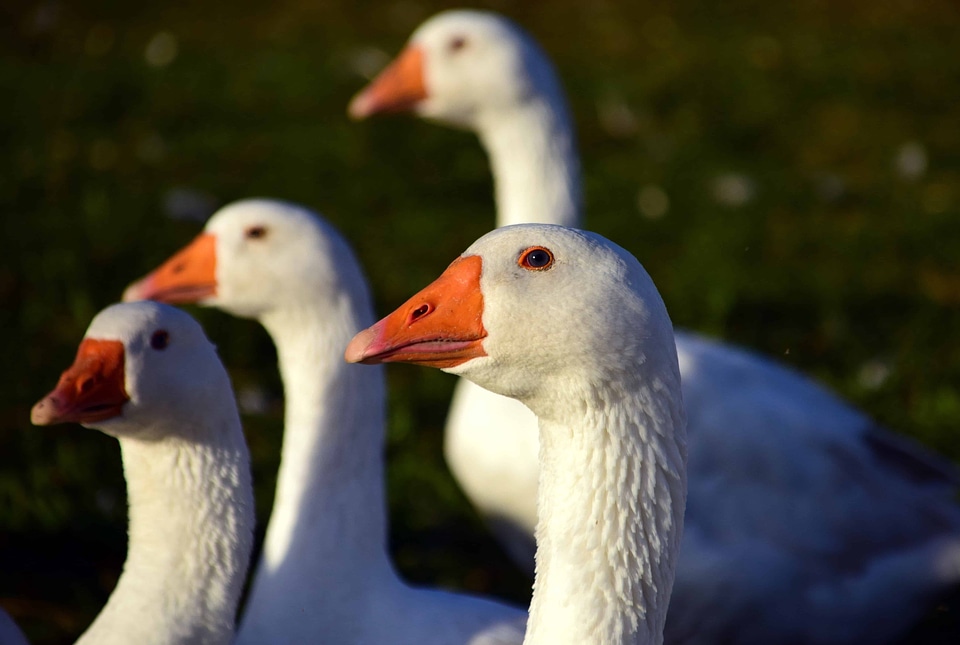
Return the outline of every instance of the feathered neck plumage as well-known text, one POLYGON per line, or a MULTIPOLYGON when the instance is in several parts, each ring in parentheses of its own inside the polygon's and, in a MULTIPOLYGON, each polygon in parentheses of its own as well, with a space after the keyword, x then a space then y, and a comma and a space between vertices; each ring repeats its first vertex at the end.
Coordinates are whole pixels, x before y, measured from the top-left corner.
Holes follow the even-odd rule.
POLYGON ((384 376, 382 367, 347 365, 342 358, 344 347, 355 332, 373 321, 372 307, 363 286, 329 299, 303 298, 301 304, 276 310, 260 319, 276 344, 285 394, 285 424, 280 470, 274 504, 261 556, 241 626, 238 643, 260 642, 282 626, 292 634, 310 634, 312 623, 344 622, 367 584, 393 584, 397 581, 387 554, 387 526, 383 472, 384 415, 384 376), (300 606, 296 598, 314 599, 316 589, 338 589, 320 605, 300 606))
POLYGON ((590 386, 565 392, 562 399, 550 403, 551 415, 540 415, 540 470, 537 570, 526 643, 530 645, 576 643, 648 645, 661 642, 681 535, 686 489, 685 417, 679 395, 679 375, 675 368, 671 374, 624 387, 590 386))
POLYGON ((173 435, 157 440, 121 439, 129 506, 129 546, 123 574, 103 611, 78 642, 93 644, 169 642, 228 643, 232 637, 236 610, 252 548, 253 505, 249 458, 236 412, 219 420, 218 441, 200 444, 173 435))
POLYGON ((581 201, 580 171, 574 129, 562 95, 558 90, 535 93, 517 105, 482 114, 478 119, 476 131, 489 156, 494 180, 498 227, 525 222, 552 223, 576 227, 580 225, 581 201))

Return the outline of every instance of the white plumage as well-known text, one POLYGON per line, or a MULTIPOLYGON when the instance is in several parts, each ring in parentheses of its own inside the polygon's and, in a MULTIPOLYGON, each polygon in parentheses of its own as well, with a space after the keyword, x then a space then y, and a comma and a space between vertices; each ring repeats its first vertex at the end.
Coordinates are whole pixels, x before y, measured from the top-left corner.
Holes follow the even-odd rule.
POLYGON ((366 279, 348 244, 332 226, 302 206, 262 199, 240 201, 222 208, 209 221, 201 237, 127 292, 124 299, 151 298, 178 302, 195 301, 262 322, 276 344, 286 400, 284 439, 275 502, 236 643, 296 644, 319 641, 343 644, 476 645, 509 645, 522 641, 525 612, 487 599, 406 585, 397 575, 388 557, 383 462, 385 419, 383 369, 366 369, 343 363, 343 349, 354 333, 374 320, 366 279))
POLYGON ((13 619, 2 609, 0 609, 0 645, 29 645, 25 636, 13 619))
MULTIPOLYGON (((909 441, 877 427, 868 417, 796 372, 744 350, 678 330, 676 340, 689 423, 689 498, 685 532, 666 640, 677 643, 774 643, 880 643, 892 640, 915 621, 937 595, 960 581, 960 515, 954 502, 957 479, 953 467, 909 441)), ((409 109, 424 117, 475 131, 489 154, 495 182, 498 226, 529 221, 576 225, 580 222, 580 178, 573 129, 560 85, 550 63, 533 39, 511 22, 493 13, 449 10, 430 19, 417 29, 399 58, 420 63, 418 92, 407 82, 403 101, 395 101, 396 69, 392 67, 353 100, 350 114, 361 118, 380 111, 409 109)), ((444 453, 456 478, 519 564, 530 571, 536 508, 536 421, 527 410, 461 380, 456 389, 446 429, 444 453)))
POLYGON ((123 572, 105 606, 77 643, 88 645, 179 645, 196 644, 225 645, 232 640, 235 614, 249 562, 253 541, 254 510, 249 458, 229 379, 214 350, 196 322, 179 310, 155 302, 113 305, 94 317, 73 365, 61 378, 56 389, 34 407, 31 420, 38 425, 75 421, 116 437, 120 443, 129 500, 129 545, 123 572))
POLYGON ((539 522, 537 528, 537 569, 526 643, 540 645, 641 645, 661 643, 682 528, 685 491, 685 426, 678 365, 669 317, 652 281, 632 255, 598 235, 556 226, 530 224, 498 229, 477 241, 433 283, 375 326, 359 334, 347 349, 348 361, 404 361, 441 367, 524 403, 538 416, 540 440, 539 522))

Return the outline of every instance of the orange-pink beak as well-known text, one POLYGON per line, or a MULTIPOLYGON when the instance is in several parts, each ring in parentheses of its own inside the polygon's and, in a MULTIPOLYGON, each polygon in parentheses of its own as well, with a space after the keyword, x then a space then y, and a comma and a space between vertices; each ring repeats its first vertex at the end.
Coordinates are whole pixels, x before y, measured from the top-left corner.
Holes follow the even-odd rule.
POLYGON ((36 425, 49 425, 68 422, 89 423, 109 419, 120 415, 124 404, 130 399, 125 390, 124 347, 121 341, 86 338, 81 342, 74 363, 61 376, 55 389, 35 405, 31 412, 31 422, 36 425))
POLYGON ((428 96, 424 80, 423 51, 415 45, 409 45, 372 81, 352 99, 348 107, 348 114, 355 119, 363 119, 375 114, 408 111, 428 96))
POLYGON ((467 256, 455 260, 439 278, 422 290, 394 312, 354 337, 346 349, 345 358, 350 363, 366 363, 403 362, 442 368, 454 367, 474 358, 486 355, 482 343, 487 334, 482 324, 483 298, 480 286, 482 259, 478 256, 467 256))
POLYGON ((123 294, 123 301, 150 300, 171 304, 193 303, 216 295, 216 239, 213 234, 203 233, 148 275, 128 287, 123 294))

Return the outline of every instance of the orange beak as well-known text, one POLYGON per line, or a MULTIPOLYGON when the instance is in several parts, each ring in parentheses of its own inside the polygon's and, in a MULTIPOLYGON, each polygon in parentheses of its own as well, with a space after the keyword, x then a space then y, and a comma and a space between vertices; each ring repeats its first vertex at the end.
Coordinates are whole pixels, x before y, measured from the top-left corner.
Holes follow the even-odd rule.
POLYGON ((351 100, 347 113, 353 118, 359 120, 375 114, 408 111, 428 96, 425 85, 423 70, 423 52, 419 47, 410 45, 372 81, 351 100))
POLYGON ((216 295, 216 239, 213 234, 203 233, 152 272, 126 289, 122 297, 124 302, 139 300, 152 300, 170 304, 193 303, 216 295))
POLYGON ((122 342, 114 340, 100 340, 88 338, 81 342, 73 365, 62 374, 55 389, 35 405, 31 412, 31 422, 38 426, 69 422, 90 423, 119 416, 129 397, 125 391, 124 347, 122 342))
POLYGON ((487 355, 481 344, 487 333, 482 324, 483 298, 480 286, 482 260, 478 255, 456 259, 440 277, 391 314, 353 338, 346 349, 345 358, 350 363, 366 363, 403 362, 442 368, 454 367, 474 358, 487 355))

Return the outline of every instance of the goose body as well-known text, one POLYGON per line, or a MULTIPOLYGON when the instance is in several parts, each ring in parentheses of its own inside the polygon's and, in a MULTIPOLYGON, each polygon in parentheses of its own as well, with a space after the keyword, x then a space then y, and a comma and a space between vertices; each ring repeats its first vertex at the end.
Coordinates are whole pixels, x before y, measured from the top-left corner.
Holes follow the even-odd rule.
MULTIPOLYGON (((960 582, 960 516, 954 498, 959 480, 954 467, 913 443, 878 427, 865 415, 795 371, 752 353, 678 329, 675 335, 690 439, 689 490, 685 533, 667 629, 668 643, 885 643, 897 638, 944 591, 960 582)), ((475 11, 445 11, 417 28, 398 58, 351 102, 350 115, 362 118, 382 112, 411 111, 424 118, 475 131, 490 157, 495 187, 498 227, 528 221, 578 226, 581 217, 579 165, 569 111, 550 61, 529 35, 500 15, 475 11)), ((537 492, 537 440, 535 417, 522 406, 461 379, 456 386, 445 433, 445 454, 454 476, 520 566, 532 572, 537 492)))
POLYGON ((25 636, 13 619, 0 607, 0 645, 29 645, 25 636))
POLYGON ((235 614, 252 550, 254 515, 249 458, 228 376, 199 325, 184 313, 156 302, 114 305, 94 317, 72 367, 65 371, 56 388, 35 406, 30 417, 37 426, 74 421, 116 437, 120 443, 129 498, 129 546, 123 572, 106 605, 77 643, 102 645, 140 643, 147 645, 226 644, 232 640, 235 614))
POLYGON ((505 645, 521 642, 526 616, 521 610, 482 598, 408 586, 397 575, 388 556, 383 463, 385 416, 383 372, 345 364, 341 353, 352 335, 375 320, 366 281, 349 245, 332 226, 305 208, 287 203, 263 199, 238 201, 216 212, 196 241, 128 290, 124 299, 150 298, 172 302, 197 302, 260 321, 275 341, 286 398, 284 439, 274 506, 236 643, 297 643, 324 641, 345 644, 505 645))
POLYGON ((685 427, 679 372, 669 316, 651 280, 632 255, 596 234, 550 225, 522 225, 498 229, 477 241, 435 281, 386 318, 357 336, 347 348, 346 360, 368 362, 399 361, 439 367, 524 402, 538 416, 541 447, 537 568, 526 643, 554 645, 592 643, 599 645, 661 643, 682 527, 685 490, 685 427))

